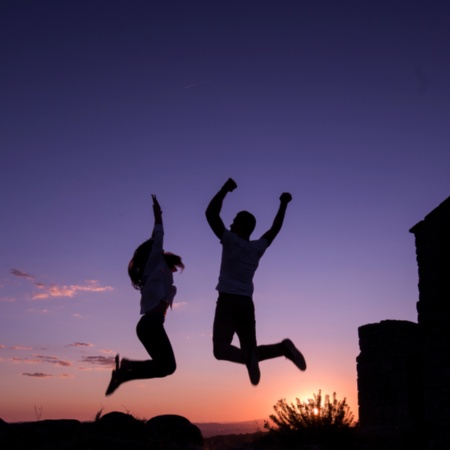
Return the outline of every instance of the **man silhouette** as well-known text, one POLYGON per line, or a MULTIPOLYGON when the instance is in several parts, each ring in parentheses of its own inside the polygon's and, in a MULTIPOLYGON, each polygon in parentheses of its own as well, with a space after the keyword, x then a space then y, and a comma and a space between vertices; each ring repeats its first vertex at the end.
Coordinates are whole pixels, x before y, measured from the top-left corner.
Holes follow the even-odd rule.
POLYGON ((280 197, 280 205, 270 229, 257 240, 250 240, 250 236, 256 226, 256 219, 252 214, 246 211, 242 211, 237 214, 228 230, 225 226, 220 216, 223 201, 227 194, 235 189, 237 185, 233 179, 229 178, 223 186, 211 200, 206 210, 206 218, 213 232, 219 239, 222 245, 222 254, 219 281, 216 288, 219 294, 216 306, 213 328, 213 352, 216 359, 229 361, 246 365, 251 383, 257 385, 260 379, 259 361, 284 356, 289 359, 301 370, 306 370, 306 361, 290 339, 285 339, 279 343, 267 345, 257 345, 256 336, 255 310, 253 300, 253 278, 261 257, 280 231, 283 223, 288 203, 293 199, 290 193, 283 193, 280 197), (235 333, 239 337, 240 348, 231 344, 235 333))

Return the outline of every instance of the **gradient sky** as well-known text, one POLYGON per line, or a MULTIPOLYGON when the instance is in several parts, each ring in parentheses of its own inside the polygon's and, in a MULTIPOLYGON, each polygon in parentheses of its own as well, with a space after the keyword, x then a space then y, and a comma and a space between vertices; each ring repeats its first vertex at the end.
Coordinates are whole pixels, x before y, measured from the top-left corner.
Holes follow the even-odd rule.
POLYGON ((215 0, 1 0, 0 9, 1 90, 0 95, 0 191, 2 210, 0 241, 0 417, 7 421, 65 418, 92 420, 97 411, 124 411, 145 419, 166 413, 183 415, 195 422, 266 419, 279 398, 308 400, 316 390, 346 398, 357 416, 356 362, 359 326, 388 319, 417 321, 418 278, 414 237, 408 230, 450 195, 450 3, 446 1, 215 0), (270 227, 283 190, 293 194, 282 231, 264 256, 254 280, 258 343, 273 343, 289 336, 305 355, 309 368, 303 374, 284 358, 263 362, 260 386, 251 386, 244 366, 213 359, 211 336, 221 247, 203 216, 208 202, 229 176, 235 179, 239 188, 227 197, 221 215, 228 226, 238 210, 247 209, 257 216, 256 239, 270 227), (147 356, 134 331, 139 317, 139 293, 132 288, 125 269, 136 246, 150 235, 153 224, 151 193, 161 201, 165 226, 165 249, 181 254, 187 269, 174 277, 178 290, 174 310, 167 314, 166 325, 176 356, 179 370, 169 378, 129 382, 108 398, 104 397, 114 354, 141 359, 147 356))

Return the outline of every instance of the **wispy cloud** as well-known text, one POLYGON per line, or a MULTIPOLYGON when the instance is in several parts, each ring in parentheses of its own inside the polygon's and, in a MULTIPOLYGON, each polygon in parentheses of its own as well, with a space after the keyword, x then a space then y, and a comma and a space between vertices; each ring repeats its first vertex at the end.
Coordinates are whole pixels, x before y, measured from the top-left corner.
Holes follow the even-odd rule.
POLYGON ((15 346, 11 346, 10 349, 15 350, 24 350, 29 351, 27 350, 32 350, 32 347, 17 345, 13 345, 15 346))
POLYGON ((47 309, 46 308, 40 309, 28 308, 30 309, 25 310, 29 313, 39 314, 43 314, 44 315, 49 313, 50 311, 47 309))
POLYGON ((85 292, 101 292, 110 291, 114 289, 110 286, 102 286, 98 285, 98 282, 94 280, 89 280, 91 281, 87 281, 85 285, 57 285, 55 284, 47 285, 43 283, 35 283, 36 287, 42 292, 33 294, 32 299, 35 300, 46 299, 54 297, 65 297, 72 298, 76 293, 80 291, 85 292))
POLYGON ((184 86, 184 89, 191 89, 202 85, 206 83, 206 81, 202 80, 204 81, 200 81, 189 84, 184 86))
POLYGON ((94 345, 90 343, 77 342, 73 342, 75 343, 69 344, 68 343, 67 347, 93 347, 94 345))
POLYGON ((41 362, 38 358, 34 358, 18 357, 12 357, 10 360, 15 363, 32 364, 36 364, 41 362))
POLYGON ((39 355, 32 355, 38 358, 39 358, 40 362, 47 363, 49 363, 55 366, 62 366, 66 367, 68 366, 72 366, 72 363, 69 361, 63 360, 58 357, 53 356, 39 355))
POLYGON ((66 374, 62 374, 54 375, 46 373, 39 372, 31 373, 25 373, 27 372, 21 374, 24 376, 26 376, 36 378, 52 378, 50 377, 57 378, 72 378, 73 376, 74 375, 66 374))
POLYGON ((114 351, 110 349, 101 349, 103 350, 98 350, 102 353, 107 354, 111 354, 116 355, 117 352, 114 351))
POLYGON ((11 297, 0 297, 0 302, 9 303, 15 302, 16 300, 15 298, 11 297))
POLYGON ((185 308, 188 304, 188 302, 174 302, 172 308, 175 310, 180 310, 185 308))
POLYGON ((113 367, 115 364, 114 358, 113 356, 109 357, 101 356, 87 356, 82 358, 82 362, 87 363, 93 365, 98 365, 102 366, 113 367))
POLYGON ((23 377, 24 376, 39 378, 46 378, 53 377, 51 376, 53 375, 40 372, 37 372, 33 373, 22 373, 23 377))
POLYGON ((12 270, 11 268, 11 273, 15 276, 23 278, 30 279, 30 280, 35 278, 34 276, 23 271, 13 268, 12 270))
POLYGON ((15 363, 30 364, 48 363, 54 366, 70 367, 72 364, 70 361, 64 360, 54 356, 38 355, 35 354, 30 357, 12 357, 10 360, 15 363))
POLYGON ((26 279, 30 281, 34 281, 33 285, 37 288, 39 292, 35 292, 31 295, 33 300, 40 300, 58 297, 72 298, 77 292, 94 292, 96 293, 110 291, 114 290, 112 286, 103 286, 99 284, 97 280, 88 280, 83 284, 79 284, 61 285, 54 283, 49 284, 37 281, 35 276, 18 269, 12 268, 11 272, 14 276, 26 279))

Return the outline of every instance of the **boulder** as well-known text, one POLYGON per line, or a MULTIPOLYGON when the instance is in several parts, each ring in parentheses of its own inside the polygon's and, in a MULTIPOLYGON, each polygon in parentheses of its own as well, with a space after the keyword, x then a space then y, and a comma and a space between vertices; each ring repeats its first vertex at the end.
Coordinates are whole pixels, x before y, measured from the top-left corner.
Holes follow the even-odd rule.
POLYGON ((162 415, 153 417, 145 423, 147 439, 160 443, 161 447, 168 450, 175 449, 190 449, 195 450, 203 448, 204 442, 202 434, 199 428, 184 417, 177 415, 162 415))
POLYGON ((120 412, 114 411, 104 415, 93 423, 94 427, 93 427, 96 433, 111 437, 116 437, 131 438, 137 440, 141 439, 144 435, 145 430, 145 426, 144 422, 133 417, 132 415, 120 412))

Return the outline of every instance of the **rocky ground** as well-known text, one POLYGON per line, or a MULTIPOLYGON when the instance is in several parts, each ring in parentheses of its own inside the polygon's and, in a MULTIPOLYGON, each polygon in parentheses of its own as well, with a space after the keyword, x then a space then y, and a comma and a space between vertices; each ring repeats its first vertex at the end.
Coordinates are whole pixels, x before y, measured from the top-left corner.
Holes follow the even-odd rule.
POLYGON ((436 449, 443 450, 448 446, 427 446, 424 441, 414 439, 414 433, 407 439, 388 439, 384 436, 358 436, 353 433, 346 438, 330 440, 318 439, 322 444, 301 444, 297 437, 287 441, 273 435, 259 431, 255 433, 222 435, 204 438, 200 428, 184 417, 176 415, 161 415, 148 420, 139 420, 128 414, 120 412, 111 412, 91 422, 82 422, 70 419, 60 420, 40 420, 33 422, 8 423, 0 419, 0 450, 181 450, 279 450, 283 449, 298 450, 422 450, 436 449))
POLYGON ((205 448, 205 443, 200 429, 184 417, 173 415, 158 416, 146 421, 137 420, 131 415, 118 412, 111 412, 92 422, 82 422, 75 420, 45 420, 33 422, 13 423, 6 423, 0 419, 0 449, 5 450, 98 450, 102 449, 115 450, 132 450, 173 449, 200 450, 205 448))

